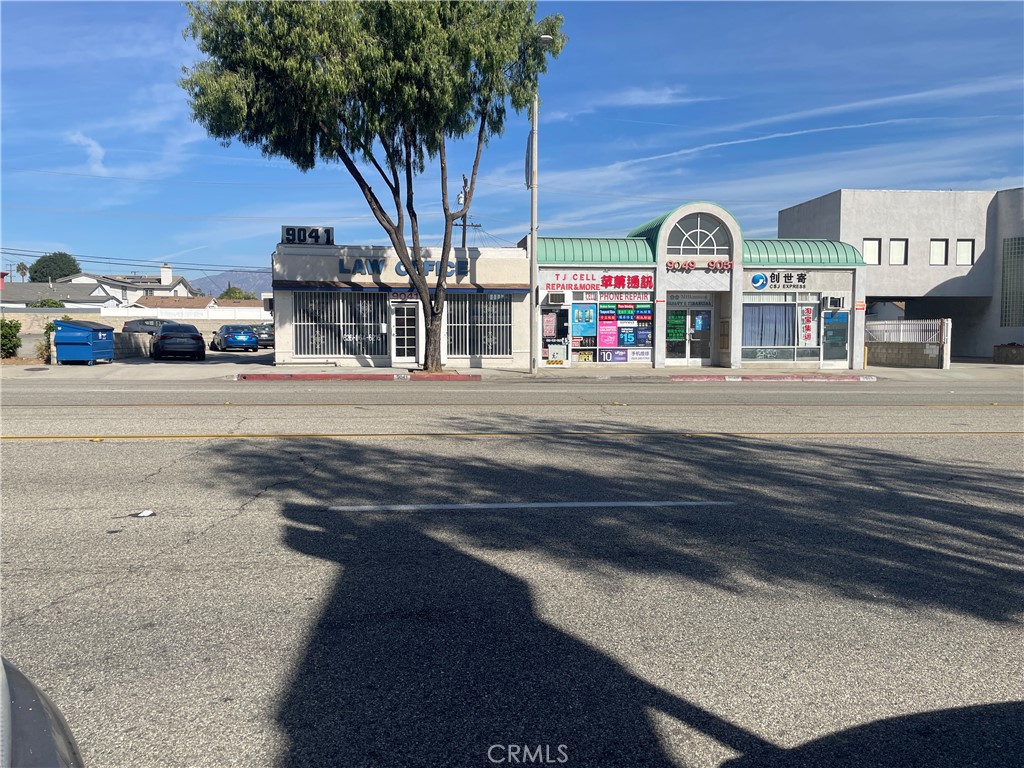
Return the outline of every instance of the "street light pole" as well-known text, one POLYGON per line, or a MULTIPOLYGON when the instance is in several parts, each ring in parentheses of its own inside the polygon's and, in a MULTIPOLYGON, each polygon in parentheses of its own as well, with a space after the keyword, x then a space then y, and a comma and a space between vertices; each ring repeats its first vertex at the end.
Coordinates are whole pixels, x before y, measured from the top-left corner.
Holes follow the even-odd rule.
MULTIPOLYGON (((538 327, 538 265, 537 242, 538 216, 538 133, 539 84, 533 98, 532 113, 531 148, 530 155, 531 225, 529 243, 530 271, 530 339, 529 372, 535 375, 537 368, 537 360, 539 348, 538 327)), ((545 47, 553 41, 553 36, 544 34, 539 37, 540 46, 545 47)))
POLYGON ((538 120, 539 94, 535 92, 532 108, 531 154, 530 184, 531 194, 531 223, 529 249, 530 253, 530 345, 529 370, 531 374, 536 373, 538 345, 537 333, 538 327, 538 267, 537 244, 538 202, 537 180, 538 176, 538 120))

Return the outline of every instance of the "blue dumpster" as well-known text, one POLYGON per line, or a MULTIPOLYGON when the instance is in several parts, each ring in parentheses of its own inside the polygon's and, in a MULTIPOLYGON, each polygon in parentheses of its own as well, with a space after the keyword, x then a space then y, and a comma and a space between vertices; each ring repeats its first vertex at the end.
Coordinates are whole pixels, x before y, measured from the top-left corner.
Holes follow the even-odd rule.
POLYGON ((86 362, 91 365, 98 360, 114 361, 114 331, 113 327, 90 321, 80 321, 54 320, 56 331, 54 337, 57 365, 67 362, 86 362))

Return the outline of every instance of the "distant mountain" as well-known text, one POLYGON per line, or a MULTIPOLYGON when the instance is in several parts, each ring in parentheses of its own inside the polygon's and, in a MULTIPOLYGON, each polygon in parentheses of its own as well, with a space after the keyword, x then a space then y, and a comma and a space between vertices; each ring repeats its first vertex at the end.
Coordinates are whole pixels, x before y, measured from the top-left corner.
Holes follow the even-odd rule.
POLYGON ((272 289, 272 282, 270 270, 268 268, 265 272, 243 271, 228 271, 199 278, 188 278, 189 282, 194 288, 202 291, 207 296, 215 297, 219 295, 230 286, 254 293, 258 299, 262 293, 270 293, 272 289))

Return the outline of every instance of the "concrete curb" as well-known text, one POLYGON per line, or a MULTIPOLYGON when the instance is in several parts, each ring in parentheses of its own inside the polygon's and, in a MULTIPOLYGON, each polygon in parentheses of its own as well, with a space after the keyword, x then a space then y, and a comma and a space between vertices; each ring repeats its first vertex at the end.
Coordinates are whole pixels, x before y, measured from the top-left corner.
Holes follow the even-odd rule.
POLYGON ((246 381, 281 381, 285 380, 312 381, 335 380, 378 381, 481 381, 481 375, 414 373, 399 373, 377 374, 365 373, 276 373, 236 374, 235 380, 246 381))
POLYGON ((746 381, 769 382, 812 382, 817 383, 826 382, 830 383, 857 382, 876 382, 878 377, 870 375, 837 375, 831 376, 811 375, 679 375, 671 376, 670 380, 674 382, 737 382, 746 381))
MULTIPOLYGON (((484 378, 477 374, 440 373, 436 374, 415 372, 405 373, 371 373, 297 372, 295 373, 241 373, 234 376, 235 381, 328 381, 332 380, 349 381, 467 381, 478 382, 484 378)), ((706 374, 680 375, 667 376, 668 381, 684 383, 725 382, 876 382, 878 377, 868 375, 800 375, 756 374, 738 375, 720 374, 714 375, 706 374)), ((594 378, 603 380, 611 377, 599 376, 594 378)))

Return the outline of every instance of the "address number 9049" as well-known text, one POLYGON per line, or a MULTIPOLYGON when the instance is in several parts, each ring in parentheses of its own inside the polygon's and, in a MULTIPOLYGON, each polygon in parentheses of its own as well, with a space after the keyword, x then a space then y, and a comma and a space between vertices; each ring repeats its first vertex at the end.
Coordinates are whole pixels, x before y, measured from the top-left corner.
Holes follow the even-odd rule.
POLYGON ((282 226, 281 244, 325 245, 330 246, 334 245, 333 227, 282 226))

